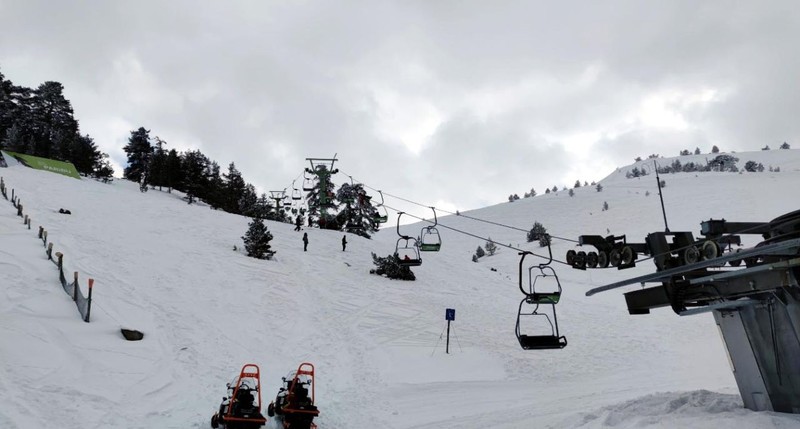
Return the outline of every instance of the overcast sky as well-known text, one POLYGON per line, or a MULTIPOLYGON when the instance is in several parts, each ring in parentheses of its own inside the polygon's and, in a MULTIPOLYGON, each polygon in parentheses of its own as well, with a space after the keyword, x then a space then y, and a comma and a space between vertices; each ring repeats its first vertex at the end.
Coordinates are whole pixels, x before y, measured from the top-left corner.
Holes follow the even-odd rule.
MULTIPOLYGON (((340 170, 369 186, 437 207, 462 210, 502 202, 511 194, 600 179, 616 168, 653 153, 674 156, 684 149, 743 151, 787 143, 800 148, 800 3, 793 1, 547 1, 140 1, 0 1, 0 71, 16 84, 34 87, 47 80, 61 81, 81 126, 114 161, 118 175, 126 160, 123 149, 131 130, 143 126, 178 150, 199 149, 224 168, 231 162, 261 191, 287 188, 307 164, 305 157, 338 157, 340 170)), ((350 179, 340 174, 333 180, 338 184, 350 179)))

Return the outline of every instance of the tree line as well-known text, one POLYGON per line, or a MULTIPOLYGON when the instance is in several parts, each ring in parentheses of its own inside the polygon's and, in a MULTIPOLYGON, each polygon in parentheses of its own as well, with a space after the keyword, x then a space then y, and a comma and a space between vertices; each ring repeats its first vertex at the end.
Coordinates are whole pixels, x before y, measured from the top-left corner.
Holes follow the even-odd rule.
MULTIPOLYGON (((182 152, 167 148, 167 142, 157 136, 151 137, 145 126, 131 131, 125 148, 128 163, 123 172, 123 178, 139 183, 142 192, 155 188, 185 192, 188 203, 202 200, 213 208, 250 217, 285 222, 305 222, 304 216, 308 213, 309 225, 316 224, 321 228, 343 230, 368 237, 370 233, 378 230, 377 211, 361 184, 345 183, 337 189, 332 181, 316 181, 305 197, 309 208, 294 208, 263 193, 258 195, 254 186, 246 182, 233 162, 228 165, 227 173, 222 173, 219 164, 198 150, 189 150, 182 152)), ((114 173, 106 153, 101 152, 89 134, 81 134, 71 103, 64 95, 64 87, 60 82, 48 81, 33 89, 17 85, 0 73, 0 149, 73 163, 80 174, 100 178, 111 178, 114 173)))
POLYGON ((170 192, 174 189, 185 193, 187 202, 203 201, 215 209, 259 219, 305 224, 305 216, 309 215, 308 226, 315 224, 321 228, 347 231, 367 237, 379 228, 375 219, 378 214, 362 184, 344 183, 334 193, 335 185, 331 180, 317 181, 308 189, 305 198, 308 208, 298 208, 290 205, 288 200, 296 194, 285 195, 285 199, 256 193, 255 186, 245 181, 241 173, 231 161, 226 173, 222 173, 219 164, 198 150, 179 152, 174 149, 166 150, 167 142, 157 136, 151 138, 149 129, 142 127, 131 131, 127 144, 123 149, 127 155, 127 165, 124 169, 123 178, 139 183, 142 193, 151 188, 165 189, 170 192))
POLYGON ((71 103, 64 95, 64 88, 61 83, 53 81, 44 82, 34 89, 23 86, 16 85, 0 72, 0 148, 15 152, 63 161, 71 162, 80 174, 101 178, 109 178, 114 174, 107 154, 100 152, 92 137, 87 134, 81 134, 78 121, 75 117, 71 103))
POLYGON ((127 145, 123 147, 128 161, 123 173, 125 179, 138 183, 142 192, 157 188, 171 192, 175 190, 183 192, 188 204, 203 201, 213 208, 236 214, 257 218, 286 222, 289 218, 288 211, 283 205, 274 203, 265 193, 258 195, 254 185, 247 183, 233 161, 229 165, 226 173, 222 173, 219 164, 198 150, 190 150, 179 152, 174 149, 166 150, 167 142, 159 137, 150 137, 150 130, 140 127, 130 132, 127 145))

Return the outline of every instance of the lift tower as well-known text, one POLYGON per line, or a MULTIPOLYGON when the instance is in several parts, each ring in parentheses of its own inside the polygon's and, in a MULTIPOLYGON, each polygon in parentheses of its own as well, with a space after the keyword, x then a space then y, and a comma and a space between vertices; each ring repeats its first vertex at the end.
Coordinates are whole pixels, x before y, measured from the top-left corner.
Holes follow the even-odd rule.
MULTIPOLYGON (((319 207, 318 207, 320 219, 328 219, 327 210, 335 207, 334 200, 333 185, 330 179, 332 175, 338 173, 338 169, 333 168, 337 159, 335 154, 333 158, 305 158, 310 164, 310 168, 305 169, 306 173, 316 176, 317 184, 319 207)), ((313 192, 314 188, 308 189, 313 192)))

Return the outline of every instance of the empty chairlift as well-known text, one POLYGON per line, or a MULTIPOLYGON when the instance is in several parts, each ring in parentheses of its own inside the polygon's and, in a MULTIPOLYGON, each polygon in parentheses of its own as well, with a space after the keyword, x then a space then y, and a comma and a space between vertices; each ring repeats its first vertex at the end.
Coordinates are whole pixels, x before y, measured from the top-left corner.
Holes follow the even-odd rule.
POLYGON ((422 251, 439 251, 441 247, 441 238, 436 226, 438 225, 438 221, 435 210, 432 206, 431 208, 434 214, 434 224, 431 226, 423 227, 420 234, 420 238, 419 249, 422 251))
POLYGON ((417 239, 406 235, 401 234, 399 229, 401 216, 405 213, 399 211, 398 215, 397 228, 398 239, 396 245, 395 253, 399 259, 400 266, 418 266, 422 263, 419 246, 417 239))
POLYGON ((376 210, 373 216, 373 222, 377 224, 384 223, 388 222, 388 214, 387 210, 384 205, 384 199, 382 191, 378 190, 379 194, 381 198, 381 203, 376 205, 375 208, 376 210))
POLYGON ((299 189, 295 187, 295 183, 293 180, 292 185, 292 189, 291 198, 293 201, 297 201, 302 199, 302 195, 300 190, 299 189))
POLYGON ((552 253, 547 263, 531 266, 527 268, 528 275, 527 286, 523 283, 525 269, 524 262, 526 256, 533 253, 527 252, 521 252, 519 272, 519 288, 525 296, 519 306, 515 332, 521 347, 526 350, 539 349, 562 349, 568 344, 565 336, 560 335, 557 318, 555 305, 559 303, 562 290, 559 280, 553 268, 548 265, 552 260, 552 253))
POLYGON ((315 188, 315 176, 309 172, 307 168, 304 172, 303 179, 304 177, 302 189, 306 192, 313 191, 315 188))

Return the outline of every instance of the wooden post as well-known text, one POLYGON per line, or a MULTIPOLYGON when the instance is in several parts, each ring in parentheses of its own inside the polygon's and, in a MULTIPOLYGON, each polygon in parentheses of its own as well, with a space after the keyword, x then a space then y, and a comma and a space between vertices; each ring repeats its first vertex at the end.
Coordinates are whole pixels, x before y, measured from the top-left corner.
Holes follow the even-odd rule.
POLYGON ((23 216, 23 208, 22 204, 18 202, 17 207, 17 215, 21 217, 23 216))
POLYGON ((47 255, 49 260, 52 260, 52 250, 53 244, 51 243, 49 243, 47 247, 46 253, 47 255))
MULTIPOLYGON (((48 236, 46 229, 43 233, 43 241, 46 245, 47 243, 47 234, 48 236)), ((52 248, 52 243, 50 243, 51 245, 52 248)))
POLYGON ((28 223, 28 215, 24 215, 24 225, 27 225, 28 223))
POLYGON ((63 269, 63 254, 60 252, 56 252, 57 264, 58 267, 60 271, 63 269))
POLYGON ((84 321, 88 323, 90 320, 90 314, 92 298, 92 294, 94 281, 92 278, 88 279, 89 285, 89 290, 87 300, 87 310, 84 321))
POLYGON ((28 228, 29 231, 31 228, 32 219, 29 216, 27 224, 28 228))
POLYGON ((73 295, 73 301, 77 301, 77 293, 79 285, 78 280, 78 272, 76 271, 74 272, 73 295))
POLYGON ((44 228, 41 226, 39 226, 38 238, 40 239, 44 238, 43 237, 44 228))

